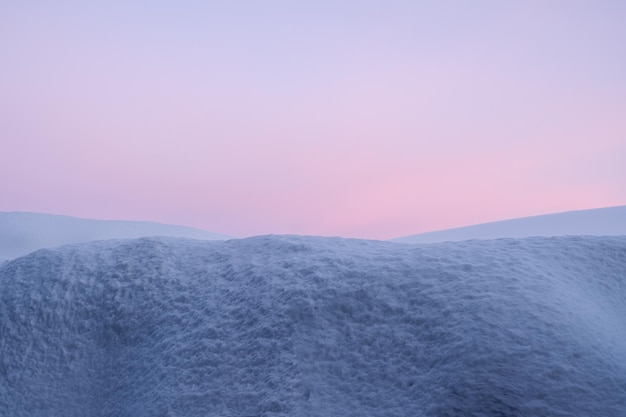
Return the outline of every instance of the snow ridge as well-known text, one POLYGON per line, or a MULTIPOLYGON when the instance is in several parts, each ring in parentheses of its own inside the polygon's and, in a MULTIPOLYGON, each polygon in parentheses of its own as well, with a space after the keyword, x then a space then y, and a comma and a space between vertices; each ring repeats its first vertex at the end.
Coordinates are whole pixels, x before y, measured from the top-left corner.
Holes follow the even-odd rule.
POLYGON ((520 238, 536 236, 555 236, 578 235, 605 236, 626 235, 626 206, 619 206, 594 209, 571 211, 492 222, 424 233, 394 239, 394 241, 406 243, 433 243, 449 241, 457 241, 474 239, 520 238))
POLYGON ((143 237, 159 236, 180 237, 207 240, 223 240, 229 237, 189 227, 148 222, 101 220, 77 218, 68 216, 22 212, 0 212, 0 262, 22 256, 39 249, 98 240, 119 239, 131 239, 143 237))
POLYGON ((162 238, 98 242, 40 251, 0 265, 0 415, 65 417, 326 416, 626 416, 626 237, 577 237, 510 239, 439 244, 425 246, 373 241, 289 236, 263 236, 225 242, 162 238))

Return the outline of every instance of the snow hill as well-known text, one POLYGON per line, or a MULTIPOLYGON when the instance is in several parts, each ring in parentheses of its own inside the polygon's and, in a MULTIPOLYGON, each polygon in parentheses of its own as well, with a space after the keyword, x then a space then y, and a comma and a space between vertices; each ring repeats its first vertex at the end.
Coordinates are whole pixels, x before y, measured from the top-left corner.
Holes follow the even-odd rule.
POLYGON ((166 238, 92 242, 33 253, 0 265, 0 416, 98 417, 391 416, 421 417, 582 416, 623 417, 626 413, 626 237, 576 237, 508 239, 422 245, 330 238, 264 236, 219 242, 166 238))
POLYGON ((614 207, 565 212, 500 221, 457 228, 419 234, 396 239, 393 241, 409 243, 429 243, 449 241, 457 241, 473 239, 520 238, 524 237, 539 236, 589 235, 598 236, 605 236, 626 235, 626 206, 614 207))
POLYGON ((181 226, 168 225, 149 222, 113 221, 84 219, 58 215, 21 212, 0 212, 0 262, 22 256, 38 249, 97 240, 134 238, 154 236, 163 236, 182 237, 207 240, 220 239, 227 239, 227 237, 202 230, 181 226))

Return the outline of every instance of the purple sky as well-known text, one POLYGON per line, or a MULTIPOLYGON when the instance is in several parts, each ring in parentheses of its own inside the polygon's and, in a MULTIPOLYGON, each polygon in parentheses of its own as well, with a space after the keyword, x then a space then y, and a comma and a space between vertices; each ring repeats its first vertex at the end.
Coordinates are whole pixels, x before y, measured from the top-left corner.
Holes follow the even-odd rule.
POLYGON ((0 6, 0 210, 45 212, 95 218, 145 220, 190 225, 233 236, 286 233, 385 238, 500 219, 560 211, 626 204, 626 1, 366 1, 115 1, 87 2, 83 1, 4 1, 0 6))

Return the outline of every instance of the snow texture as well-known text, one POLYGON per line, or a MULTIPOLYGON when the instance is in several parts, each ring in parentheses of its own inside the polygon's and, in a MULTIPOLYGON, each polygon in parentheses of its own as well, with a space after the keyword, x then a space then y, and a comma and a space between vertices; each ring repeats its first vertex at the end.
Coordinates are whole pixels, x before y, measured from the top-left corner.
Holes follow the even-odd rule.
POLYGON ((626 206, 604 208, 558 213, 500 221, 463 227, 419 234, 396 239, 393 241, 408 243, 430 243, 476 239, 519 238, 537 236, 555 236, 578 235, 607 236, 626 235, 626 206))
POLYGON ((157 236, 181 237, 208 240, 227 239, 228 237, 189 227, 169 225, 149 222, 116 221, 84 219, 65 216, 22 212, 0 212, 0 262, 22 256, 39 249, 98 240, 135 238, 157 236))
POLYGON ((267 236, 222 242, 167 238, 98 242, 39 251, 0 266, 0 416, 90 417, 399 416, 500 416, 626 416, 626 237, 572 237, 513 239, 422 245, 330 238, 267 236))

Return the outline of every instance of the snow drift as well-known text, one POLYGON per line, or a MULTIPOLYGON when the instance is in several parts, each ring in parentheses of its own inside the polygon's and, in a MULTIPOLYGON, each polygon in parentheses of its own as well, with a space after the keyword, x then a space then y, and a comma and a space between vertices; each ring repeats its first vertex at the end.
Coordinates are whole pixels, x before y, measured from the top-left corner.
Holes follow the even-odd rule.
POLYGON ((156 236, 182 237, 206 240, 227 239, 227 237, 195 228, 147 222, 101 220, 86 219, 57 215, 22 212, 0 212, 0 262, 22 256, 39 249, 98 240, 135 238, 156 236))
POLYGON ((271 236, 219 242, 164 238, 98 242, 39 251, 0 266, 0 415, 62 417, 233 416, 626 416, 626 237, 542 238, 465 242, 424 246, 360 240, 271 236))
POLYGON ((555 236, 578 235, 605 236, 626 235, 626 206, 612 207, 573 211, 499 221, 431 232, 423 233, 396 239, 393 241, 408 243, 433 243, 449 241, 457 241, 473 239, 518 238, 537 236, 555 236))

